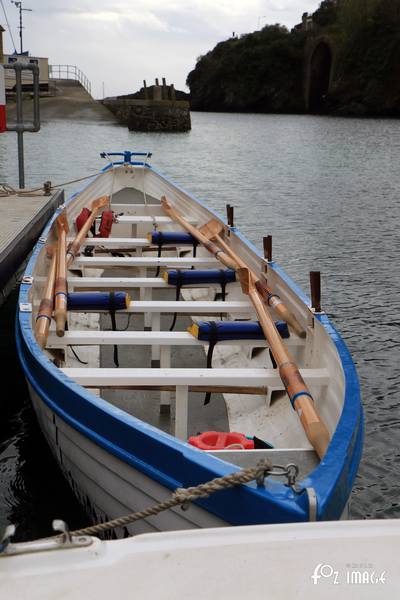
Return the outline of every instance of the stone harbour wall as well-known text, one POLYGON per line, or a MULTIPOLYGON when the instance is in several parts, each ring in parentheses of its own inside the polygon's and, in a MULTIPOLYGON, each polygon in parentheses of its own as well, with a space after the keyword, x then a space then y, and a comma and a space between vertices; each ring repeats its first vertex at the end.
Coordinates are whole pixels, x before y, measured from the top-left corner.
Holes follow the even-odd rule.
POLYGON ((188 101, 167 100, 135 99, 128 99, 110 98, 103 101, 104 106, 108 108, 116 117, 120 123, 128 126, 129 130, 136 131, 149 131, 182 132, 191 130, 190 107, 188 101))

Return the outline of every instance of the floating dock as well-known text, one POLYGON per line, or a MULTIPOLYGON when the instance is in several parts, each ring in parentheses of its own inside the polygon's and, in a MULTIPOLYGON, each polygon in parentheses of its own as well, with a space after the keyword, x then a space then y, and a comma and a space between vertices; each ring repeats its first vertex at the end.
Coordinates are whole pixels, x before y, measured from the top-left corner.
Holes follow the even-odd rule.
POLYGON ((0 190, 0 305, 3 303, 8 294, 14 286, 21 266, 30 252, 48 220, 55 210, 64 200, 64 191, 60 190, 52 195, 37 194, 27 195, 14 194, 2 196, 0 190))

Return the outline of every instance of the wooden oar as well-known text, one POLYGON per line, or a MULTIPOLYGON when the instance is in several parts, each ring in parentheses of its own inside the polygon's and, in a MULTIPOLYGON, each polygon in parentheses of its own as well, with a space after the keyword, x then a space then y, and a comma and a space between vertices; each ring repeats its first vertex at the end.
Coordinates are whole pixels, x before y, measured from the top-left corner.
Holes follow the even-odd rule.
POLYGON ((196 228, 189 223, 170 205, 165 196, 161 197, 161 204, 165 212, 174 220, 178 222, 201 243, 208 251, 229 268, 236 270, 237 264, 232 260, 230 256, 223 252, 216 244, 211 241, 196 228))
MULTIPOLYGON (((307 436, 320 458, 324 456, 329 443, 329 434, 324 424, 315 409, 313 399, 296 365, 292 360, 290 355, 286 349, 279 333, 269 312, 266 308, 256 284, 256 279, 247 266, 240 267, 237 261, 222 250, 215 252, 213 247, 211 252, 224 264, 237 271, 243 291, 251 300, 257 313, 265 336, 269 344, 272 353, 279 369, 279 373, 289 397, 298 415, 307 436)), ((168 202, 164 196, 160 202, 164 209, 171 218, 177 221, 188 231, 202 243, 206 240, 205 248, 209 249, 210 239, 202 232, 188 223, 168 202)), ((239 263, 244 264, 240 258, 239 263)))
POLYGON ((69 267, 72 263, 79 252, 81 246, 98 215, 101 209, 109 205, 109 196, 102 196, 92 202, 91 207, 91 214, 90 216, 80 230, 71 244, 69 245, 67 253, 67 267, 69 267))
POLYGON ((261 327, 269 344, 282 380, 290 400, 299 417, 307 437, 321 459, 324 456, 330 440, 328 430, 316 411, 312 396, 297 367, 286 348, 269 312, 265 307, 261 296, 254 283, 251 273, 248 268, 239 268, 237 272, 244 293, 249 296, 257 313, 261 327))
POLYGON ((46 345, 53 312, 54 294, 54 288, 56 273, 57 254, 55 248, 51 247, 47 247, 47 255, 51 260, 47 277, 35 324, 35 336, 39 346, 43 349, 46 345))
POLYGON ((57 248, 57 263, 54 298, 54 315, 56 323, 56 334, 60 337, 64 336, 67 317, 67 258, 66 254, 67 250, 67 236, 69 229, 66 213, 64 212, 57 218, 56 222, 58 235, 57 248))
MULTIPOLYGON (((259 279, 254 272, 250 270, 251 276, 258 290, 265 300, 278 314, 280 318, 290 325, 293 330, 302 338, 306 338, 306 333, 304 329, 293 314, 287 308, 282 301, 268 286, 265 280, 259 279)), ((224 232, 224 226, 216 220, 212 220, 199 229, 207 238, 215 240, 222 249, 234 259, 240 268, 249 268, 246 264, 226 242, 220 234, 224 232)))

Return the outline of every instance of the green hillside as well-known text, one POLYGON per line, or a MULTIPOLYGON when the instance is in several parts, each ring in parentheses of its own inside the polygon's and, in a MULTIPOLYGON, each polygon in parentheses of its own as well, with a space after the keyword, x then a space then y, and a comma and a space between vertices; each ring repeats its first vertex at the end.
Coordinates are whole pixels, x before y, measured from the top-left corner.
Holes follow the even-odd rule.
POLYGON ((221 111, 276 112, 304 112, 306 108, 304 86, 307 63, 307 48, 322 36, 328 36, 333 45, 332 73, 321 73, 321 65, 317 76, 331 81, 328 93, 323 95, 323 104, 318 107, 319 112, 341 114, 400 116, 400 0, 325 0, 312 16, 312 28, 288 30, 280 25, 268 25, 261 30, 219 43, 214 49, 199 58, 195 67, 188 75, 187 82, 191 92, 191 105, 194 110, 221 111))

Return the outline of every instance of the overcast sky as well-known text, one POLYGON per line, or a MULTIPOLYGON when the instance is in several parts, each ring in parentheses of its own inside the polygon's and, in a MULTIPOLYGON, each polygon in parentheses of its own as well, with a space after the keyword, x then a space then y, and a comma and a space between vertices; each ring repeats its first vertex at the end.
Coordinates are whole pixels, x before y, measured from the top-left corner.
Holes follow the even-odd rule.
MULTIPOLYGON (((302 12, 313 12, 321 2, 314 0, 96 0, 24 0, 23 6, 34 11, 23 13, 24 23, 24 50, 29 50, 31 55, 48 57, 50 64, 76 64, 92 82, 92 92, 95 97, 101 97, 103 81, 106 96, 132 92, 140 88, 144 78, 151 84, 155 77, 165 77, 179 89, 185 89, 186 76, 194 67, 198 56, 210 50, 220 41, 229 38, 233 32, 239 34, 251 32, 267 24, 281 23, 290 28, 300 21, 302 12)), ((16 46, 19 51, 18 14, 17 8, 8 0, 3 0, 16 46)), ((9 32, 5 31, 5 52, 12 52, 13 48, 9 32)), ((6 28, 4 16, 0 2, 0 23, 6 28)))

